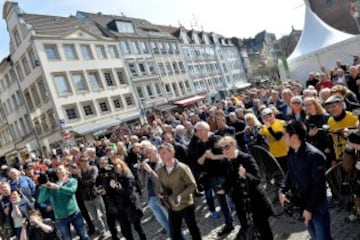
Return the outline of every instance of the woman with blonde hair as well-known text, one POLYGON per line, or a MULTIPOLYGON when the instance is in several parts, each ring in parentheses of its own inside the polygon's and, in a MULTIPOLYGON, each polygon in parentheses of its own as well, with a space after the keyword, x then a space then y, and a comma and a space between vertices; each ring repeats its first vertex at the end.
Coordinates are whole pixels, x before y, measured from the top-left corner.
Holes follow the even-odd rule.
POLYGON ((244 132, 244 138, 245 148, 248 152, 251 145, 258 145, 265 146, 267 145, 263 136, 259 134, 259 130, 262 126, 262 125, 255 115, 254 113, 246 113, 244 117, 245 123, 246 121, 246 126, 244 132))
POLYGON ((306 114, 305 124, 307 128, 308 134, 307 138, 309 142, 322 151, 326 156, 327 161, 326 164, 327 167, 330 167, 331 160, 335 158, 333 147, 332 137, 323 131, 323 126, 327 124, 329 116, 319 102, 314 98, 305 98, 304 103, 306 114))
POLYGON ((132 232, 131 225, 133 225, 141 240, 145 240, 146 238, 145 234, 141 226, 141 217, 143 216, 139 200, 139 196, 136 192, 135 183, 135 178, 127 164, 119 158, 115 158, 113 161, 114 166, 113 173, 110 177, 108 185, 105 190, 109 193, 109 197, 116 207, 117 213, 117 218, 120 224, 122 234, 123 234, 126 239, 134 239, 132 232))

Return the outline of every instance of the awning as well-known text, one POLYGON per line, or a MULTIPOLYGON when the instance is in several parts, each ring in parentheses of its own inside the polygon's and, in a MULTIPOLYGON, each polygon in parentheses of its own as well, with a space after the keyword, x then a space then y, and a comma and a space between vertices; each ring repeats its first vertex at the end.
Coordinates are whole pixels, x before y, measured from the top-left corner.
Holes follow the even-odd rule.
POLYGON ((235 86, 236 89, 243 89, 251 86, 251 83, 245 82, 241 83, 236 83, 235 86))
POLYGON ((172 104, 164 104, 156 106, 155 105, 154 109, 159 111, 162 112, 168 111, 173 109, 177 108, 177 106, 172 104))
POLYGON ((192 105, 196 103, 205 99, 205 96, 195 96, 193 97, 192 97, 185 99, 174 102, 175 105, 178 105, 184 107, 192 105))
POLYGON ((89 133, 93 133, 102 130, 106 130, 106 129, 120 124, 140 117, 140 113, 136 113, 129 116, 123 117, 125 118, 120 117, 112 118, 96 121, 76 127, 74 127, 68 130, 75 132, 80 135, 85 135, 89 133))

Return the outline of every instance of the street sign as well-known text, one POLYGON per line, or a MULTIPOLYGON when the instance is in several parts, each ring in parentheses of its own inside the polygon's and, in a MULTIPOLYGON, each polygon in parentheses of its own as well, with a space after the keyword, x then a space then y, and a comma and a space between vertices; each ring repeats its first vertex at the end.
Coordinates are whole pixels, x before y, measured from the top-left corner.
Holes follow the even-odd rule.
POLYGON ((60 119, 59 121, 61 125, 62 123, 62 125, 66 123, 65 119, 60 119))
POLYGON ((145 111, 143 110, 141 110, 140 113, 141 116, 145 116, 145 111))
POLYGON ((63 136, 64 141, 65 140, 69 140, 71 138, 71 134, 69 133, 65 133, 63 136))

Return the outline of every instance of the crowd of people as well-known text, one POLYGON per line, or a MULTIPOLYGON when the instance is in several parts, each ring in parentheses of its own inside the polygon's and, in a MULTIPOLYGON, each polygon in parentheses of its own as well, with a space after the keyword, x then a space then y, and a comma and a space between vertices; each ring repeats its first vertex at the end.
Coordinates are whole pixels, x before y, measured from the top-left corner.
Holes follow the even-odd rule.
POLYGON ((185 221, 192 239, 202 239, 202 234, 195 216, 194 197, 205 197, 210 215, 214 218, 223 218, 224 224, 218 233, 219 238, 225 236, 234 230, 232 211, 235 211, 241 226, 236 239, 244 239, 251 234, 257 234, 260 239, 269 240, 274 239, 268 218, 274 215, 273 203, 267 196, 262 184, 261 170, 251 151, 253 145, 259 145, 268 150, 286 175, 277 177, 276 182, 279 192, 279 201, 283 207, 297 198, 300 215, 313 239, 331 240, 330 221, 326 189, 325 171, 340 161, 347 143, 345 138, 339 138, 339 134, 328 134, 342 129, 357 127, 358 117, 350 111, 359 108, 360 86, 359 66, 351 66, 348 74, 339 60, 332 75, 310 73, 305 89, 299 82, 285 80, 279 88, 269 85, 236 93, 221 101, 190 108, 181 112, 152 114, 146 124, 129 127, 121 124, 108 138, 63 149, 61 155, 54 155, 49 159, 38 156, 16 166, 1 165, 0 200, 0 226, 3 240, 14 236, 20 240, 33 239, 72 239, 71 224, 80 240, 90 239, 96 236, 104 238, 108 229, 113 240, 119 240, 118 223, 124 237, 128 240, 134 239, 132 228, 142 240, 148 239, 141 225, 144 203, 148 206, 156 220, 171 239, 184 239, 183 221, 185 221), (220 207, 221 212, 216 210, 215 199, 220 207), (293 193, 290 200, 289 192, 293 193))

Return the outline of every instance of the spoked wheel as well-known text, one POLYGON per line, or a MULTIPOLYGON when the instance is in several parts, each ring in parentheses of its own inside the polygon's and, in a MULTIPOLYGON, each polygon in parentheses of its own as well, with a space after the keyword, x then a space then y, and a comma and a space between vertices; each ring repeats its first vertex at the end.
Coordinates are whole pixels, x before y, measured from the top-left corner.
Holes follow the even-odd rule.
POLYGON ((281 183, 285 176, 284 172, 279 163, 269 151, 263 147, 259 145, 254 145, 250 147, 250 154, 253 156, 259 167, 261 178, 262 178, 261 185, 265 191, 267 196, 270 200, 273 205, 274 209, 274 215, 277 216, 282 214, 283 210, 279 202, 278 197, 278 191, 281 183))
POLYGON ((335 166, 330 167, 326 172, 326 179, 330 188, 332 195, 333 200, 336 205, 341 207, 348 208, 351 203, 352 196, 352 192, 350 182, 350 174, 345 172, 342 166, 342 162, 338 162, 335 166))

